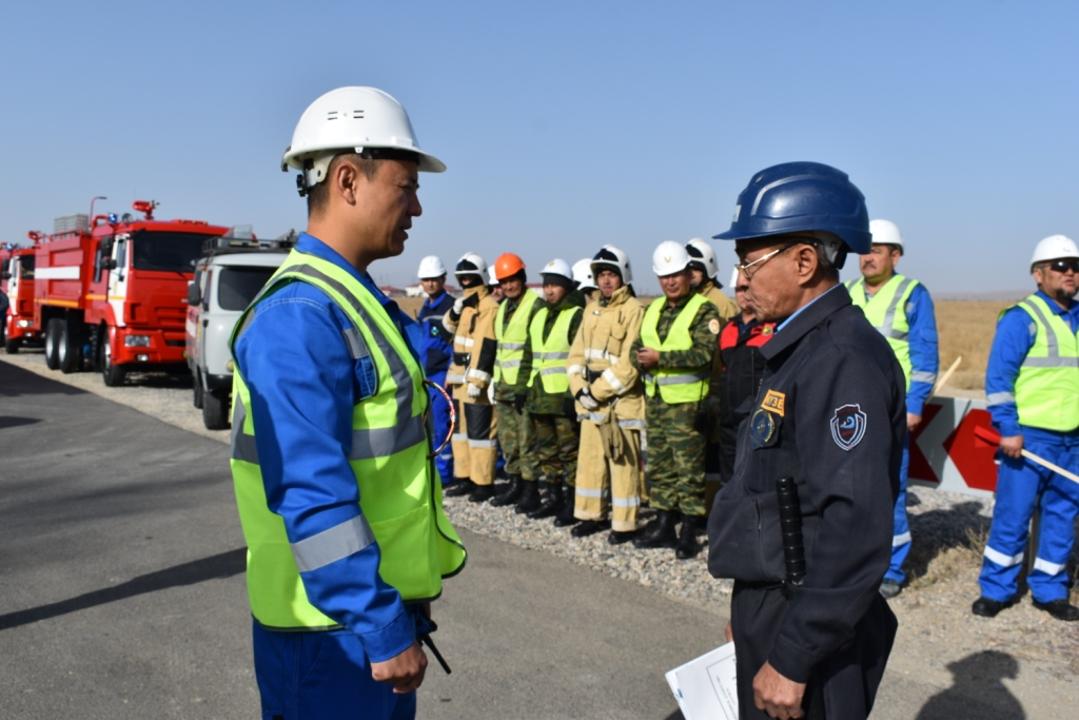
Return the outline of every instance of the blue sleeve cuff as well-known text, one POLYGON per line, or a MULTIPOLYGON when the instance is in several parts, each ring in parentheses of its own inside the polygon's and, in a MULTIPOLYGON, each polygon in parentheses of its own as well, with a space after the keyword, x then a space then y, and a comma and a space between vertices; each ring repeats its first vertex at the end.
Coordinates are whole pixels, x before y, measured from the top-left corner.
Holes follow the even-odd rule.
POLYGON ((406 607, 389 624, 377 630, 366 633, 359 636, 370 662, 382 662, 390 659, 402 653, 416 641, 416 629, 415 620, 412 613, 406 607))

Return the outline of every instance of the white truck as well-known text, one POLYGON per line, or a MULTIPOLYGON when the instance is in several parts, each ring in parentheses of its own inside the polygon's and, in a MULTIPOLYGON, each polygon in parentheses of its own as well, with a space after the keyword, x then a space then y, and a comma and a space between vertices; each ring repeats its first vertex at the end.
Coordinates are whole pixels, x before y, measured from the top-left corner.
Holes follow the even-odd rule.
POLYGON ((291 236, 270 243, 224 238, 196 262, 195 276, 188 289, 188 308, 186 322, 186 359, 193 376, 193 405, 201 409, 205 428, 216 430, 229 428, 233 363, 228 343, 234 326, 242 313, 273 273, 287 257, 291 236))

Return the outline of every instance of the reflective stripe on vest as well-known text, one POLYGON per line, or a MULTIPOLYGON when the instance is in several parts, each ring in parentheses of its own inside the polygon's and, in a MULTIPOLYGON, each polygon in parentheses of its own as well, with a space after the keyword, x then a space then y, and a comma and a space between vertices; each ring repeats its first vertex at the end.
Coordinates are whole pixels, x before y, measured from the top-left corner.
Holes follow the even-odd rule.
POLYGON ((499 306, 495 322, 495 334, 497 345, 494 374, 495 383, 502 381, 511 385, 516 384, 526 342, 531 311, 539 296, 530 289, 526 287, 507 326, 505 316, 508 301, 502 302, 499 306))
MULTIPOLYGON (((702 306, 709 301, 703 295, 693 294, 689 299, 671 325, 664 340, 660 342, 658 335, 658 324, 662 310, 667 303, 667 297, 659 297, 650 304, 645 313, 641 327, 641 338, 644 346, 664 352, 692 349, 693 340, 690 326, 702 306)), ((672 369, 654 368, 650 373, 643 376, 646 395, 653 397, 658 391, 662 401, 671 404, 697 402, 707 394, 710 366, 695 372, 688 372, 684 369, 672 369)))
POLYGON ((1040 296, 1033 294, 1016 304, 1033 319, 1036 329, 1034 342, 1022 364, 1015 385, 1015 401, 1018 411, 1020 424, 1062 432, 1069 432, 1079 427, 1079 366, 1079 333, 1073 332, 1065 319, 1055 313, 1040 296))
POLYGON ((918 281, 896 273, 873 296, 866 296, 864 278, 847 283, 853 304, 861 308, 870 324, 887 339, 904 373, 907 391, 912 379, 912 367, 908 337, 910 329, 905 310, 908 301, 915 288, 919 285, 918 281))
POLYGON ((543 307, 535 314, 530 325, 529 332, 533 362, 533 366, 528 385, 532 387, 538 375, 544 392, 550 394, 568 392, 569 382, 566 368, 571 342, 569 331, 572 320, 582 308, 570 307, 560 311, 545 341, 543 337, 543 330, 546 324, 549 312, 548 307, 543 307))
POLYGON ((246 318, 263 298, 290 281, 306 282, 324 291, 354 324, 343 338, 353 359, 368 356, 376 369, 376 394, 354 404, 349 462, 358 484, 361 515, 295 543, 288 543, 283 520, 268 508, 258 457, 254 421, 249 411, 251 396, 238 363, 234 375, 234 404, 231 465, 238 508, 248 549, 247 591, 254 617, 266 627, 288 629, 326 629, 337 624, 309 603, 300 575, 354 554, 375 540, 382 554, 378 573, 408 601, 435 598, 441 591, 441 579, 459 571, 465 562, 465 551, 442 509, 440 483, 434 482, 424 418, 428 400, 422 385, 422 371, 393 320, 374 296, 351 274, 327 261, 294 250, 238 322, 230 346, 247 327, 246 318))

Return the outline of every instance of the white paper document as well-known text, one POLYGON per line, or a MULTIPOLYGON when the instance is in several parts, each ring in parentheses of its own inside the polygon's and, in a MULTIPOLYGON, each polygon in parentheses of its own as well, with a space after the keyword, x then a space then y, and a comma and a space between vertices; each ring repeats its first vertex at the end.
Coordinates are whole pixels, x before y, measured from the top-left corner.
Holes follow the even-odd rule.
POLYGON ((686 720, 738 720, 738 703, 736 687, 736 671, 734 642, 729 642, 695 659, 667 672, 666 679, 686 720))

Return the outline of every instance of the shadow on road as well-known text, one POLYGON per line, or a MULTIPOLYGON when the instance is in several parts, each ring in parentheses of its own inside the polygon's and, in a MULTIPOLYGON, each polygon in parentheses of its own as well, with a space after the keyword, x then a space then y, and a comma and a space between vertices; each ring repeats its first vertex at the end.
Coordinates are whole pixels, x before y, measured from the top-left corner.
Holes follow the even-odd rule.
POLYGON ((1018 678, 1018 661, 1008 653, 992 650, 975 653, 949 664, 947 668, 953 673, 953 686, 931 697, 916 716, 916 720, 960 720, 964 718, 998 718, 1010 720, 1024 720, 1026 716, 1021 704, 1002 682, 1003 678, 1014 679, 1018 678))
POLYGON ((972 538, 984 537, 988 531, 990 520, 978 513, 983 508, 978 502, 963 502, 950 508, 909 515, 910 530, 913 540, 911 551, 907 563, 907 569, 912 579, 925 575, 931 562, 948 549, 959 547, 970 547, 980 556, 983 547, 972 547, 972 538))
POLYGON ((124 599, 169 588, 190 585, 214 579, 225 579, 241 573, 245 570, 246 548, 238 548, 226 552, 139 576, 116 586, 93 591, 65 600, 11 613, 0 615, 0 631, 56 617, 70 613, 124 599))
POLYGON ((0 362, 0 396, 6 396, 13 397, 23 395, 50 394, 77 395, 86 394, 83 390, 61 383, 45 379, 36 374, 6 362, 0 362))
POLYGON ((41 422, 41 418, 36 418, 13 416, 0 416, 0 429, 23 426, 41 422))

